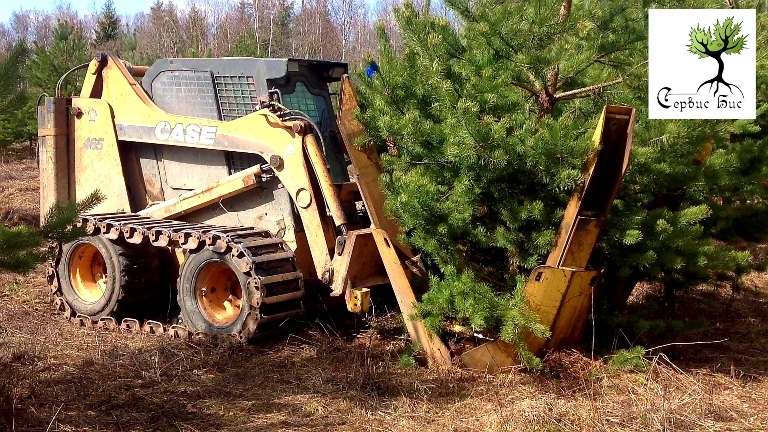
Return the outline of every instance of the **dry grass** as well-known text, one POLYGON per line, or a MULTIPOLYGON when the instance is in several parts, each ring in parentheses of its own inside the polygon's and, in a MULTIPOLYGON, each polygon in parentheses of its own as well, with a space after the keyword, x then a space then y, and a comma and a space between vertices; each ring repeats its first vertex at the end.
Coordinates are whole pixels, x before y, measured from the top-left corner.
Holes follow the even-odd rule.
MULTIPOLYGON (((351 430, 455 431, 748 430, 768 429, 768 367, 768 351, 765 340, 768 323, 768 278, 763 274, 749 275, 741 292, 703 287, 681 299, 682 308, 692 316, 707 315, 709 328, 687 333, 678 340, 730 339, 720 344, 667 347, 660 356, 648 357, 645 370, 617 371, 601 359, 592 360, 575 351, 548 356, 544 372, 513 371, 495 376, 477 375, 457 368, 446 371, 401 367, 397 353, 402 347, 396 316, 384 317, 373 329, 335 334, 331 320, 308 322, 303 330, 255 345, 239 345, 226 342, 188 343, 150 336, 103 333, 74 328, 52 312, 41 273, 33 275, 0 274, 0 430, 37 431, 107 430, 112 431, 310 431, 351 430)), ((33 162, 19 160, 0 165, 0 215, 36 215, 36 182, 33 162)), ((655 293, 651 288, 635 307, 654 307, 655 293)), ((26 222, 25 216, 14 216, 16 221, 26 222)), ((348 328, 337 321, 337 328, 348 328)))
POLYGON ((29 225, 39 225, 39 184, 37 162, 31 159, 19 157, 18 152, 11 152, 0 150, 0 223, 8 225, 24 224, 29 225))
POLYGON ((50 311, 42 281, 36 276, 7 276, 3 275, 0 314, 0 393, 8 398, 0 412, 0 425, 18 430, 45 430, 56 414, 51 430, 177 430, 188 431, 239 430, 483 430, 755 430, 768 427, 764 400, 768 400, 768 383, 763 375, 742 373, 736 352, 730 362, 734 368, 716 368, 714 364, 680 369, 661 356, 648 358, 648 369, 635 372, 620 371, 575 352, 555 354, 546 359, 547 368, 541 373, 512 372, 491 377, 455 369, 447 371, 401 367, 397 358, 398 339, 380 338, 380 332, 361 332, 357 337, 343 338, 330 334, 318 323, 310 323, 305 330, 256 345, 245 346, 223 342, 202 344, 168 341, 160 337, 93 332, 72 327, 50 311))

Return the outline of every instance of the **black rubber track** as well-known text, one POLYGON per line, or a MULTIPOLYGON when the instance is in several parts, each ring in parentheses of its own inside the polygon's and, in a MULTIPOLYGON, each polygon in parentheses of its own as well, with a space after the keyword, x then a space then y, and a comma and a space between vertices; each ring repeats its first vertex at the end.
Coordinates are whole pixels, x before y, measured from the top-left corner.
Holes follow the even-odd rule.
POLYGON ((281 331, 291 325, 289 319, 303 313, 303 275, 297 270, 294 254, 283 241, 262 230, 244 227, 225 227, 159 219, 127 213, 106 213, 82 216, 75 224, 90 234, 80 240, 97 244, 103 256, 108 257, 108 273, 120 276, 110 279, 109 294, 103 304, 89 305, 77 300, 68 278, 67 261, 75 243, 64 246, 48 273, 57 309, 82 326, 96 325, 109 327, 109 321, 100 319, 111 315, 127 331, 134 331, 139 325, 144 332, 169 333, 184 339, 194 333, 233 336, 242 341, 281 331), (217 328, 209 327, 213 322, 194 322, 193 312, 200 309, 195 296, 193 262, 212 260, 227 262, 243 288, 244 311, 233 324, 217 328), (180 270, 176 254, 184 253, 180 270), (179 322, 180 306, 185 308, 183 321, 179 322))

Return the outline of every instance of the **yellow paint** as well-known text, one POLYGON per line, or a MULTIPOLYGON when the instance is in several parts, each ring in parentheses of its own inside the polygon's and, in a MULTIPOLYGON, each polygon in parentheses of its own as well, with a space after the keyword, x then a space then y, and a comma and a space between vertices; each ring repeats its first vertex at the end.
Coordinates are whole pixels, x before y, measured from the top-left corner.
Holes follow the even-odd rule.
POLYGON ((40 221, 44 222, 50 208, 57 202, 62 203, 70 199, 69 182, 69 163, 68 158, 69 136, 69 125, 67 114, 66 98, 47 98, 44 106, 38 107, 39 125, 39 142, 40 190, 40 221), (51 111, 46 110, 50 105, 51 111))
POLYGON ((355 117, 355 113, 358 109, 357 101, 349 77, 346 75, 341 78, 340 107, 338 119, 339 128, 348 154, 355 169, 354 179, 369 215, 372 227, 383 229, 395 243, 398 250, 402 252, 409 260, 417 255, 407 246, 398 241, 401 229, 384 211, 385 198, 380 185, 380 177, 381 173, 379 157, 375 150, 358 148, 356 142, 364 133, 363 127, 355 117))
MULTIPOLYGON (((593 138, 596 152, 585 164, 583 186, 573 194, 565 211, 555 244, 545 265, 534 269, 524 289, 524 295, 531 310, 538 315, 539 320, 551 333, 551 337, 545 340, 528 334, 526 341, 529 349, 540 356, 545 350, 562 349, 576 345, 581 340, 595 287, 599 281, 599 271, 589 269, 589 262, 606 222, 609 210, 627 170, 632 143, 635 114, 634 108, 619 106, 606 106, 598 122, 593 138)), ((500 349, 499 341, 494 345, 486 344, 465 354, 462 359, 468 367, 498 369, 498 364, 510 364, 517 361, 516 354, 510 350, 500 349)))
POLYGON ((465 367, 472 370, 494 374, 511 368, 521 364, 516 348, 512 345, 501 340, 495 340, 472 349, 462 354, 460 358, 465 367))
POLYGON ((124 178, 113 122, 113 114, 109 103, 103 100, 74 98, 72 102, 72 110, 79 114, 71 116, 73 134, 70 136, 73 141, 74 165, 71 172, 76 173, 74 177, 74 200, 81 200, 98 188, 106 199, 90 211, 94 213, 131 211, 124 178))
MULTIPOLYGON (((298 209, 307 237, 313 265, 318 275, 327 274, 332 264, 326 236, 326 224, 317 203, 326 204, 316 196, 313 188, 309 186, 310 173, 305 148, 304 137, 294 131, 294 122, 284 122, 266 109, 261 110, 232 121, 222 121, 182 116, 169 113, 156 106, 119 59, 110 54, 105 62, 100 63, 95 60, 90 65, 80 97, 73 100, 99 100, 108 102, 113 110, 113 131, 115 126, 126 125, 154 130, 160 121, 171 125, 184 124, 194 124, 202 128, 215 128, 217 134, 245 144, 251 152, 259 154, 267 161, 273 155, 282 156, 283 165, 275 173, 294 199, 303 188, 309 194, 307 206, 298 209)), ((132 139, 137 142, 156 143, 162 142, 163 145, 209 149, 210 146, 199 142, 195 143, 162 141, 153 135, 132 139)), ((127 205, 117 206, 112 201, 99 207, 105 211, 129 210, 127 205)), ((110 176, 122 180, 122 170, 118 173, 109 165, 97 165, 100 169, 110 166, 110 176)), ((312 166, 314 171, 327 171, 327 166, 312 166)), ((331 194, 325 199, 338 200, 336 195, 331 194)), ((98 174, 102 179, 106 175, 102 172, 98 174)), ((329 208, 335 206, 331 201, 329 208)), ((125 194, 124 190, 116 193, 125 194)))
POLYGON ((415 295, 395 250, 386 232, 379 229, 371 229, 392 287, 395 293, 406 327, 413 342, 420 344, 424 349, 431 364, 438 366, 449 366, 451 362, 450 352, 443 342, 434 334, 427 329, 422 321, 418 316, 415 306, 416 300, 415 295))
POLYGON ((369 309, 370 303, 370 288, 351 288, 350 291, 350 298, 346 302, 348 310, 353 313, 362 314, 367 313, 369 309))
POLYGON ((579 340, 582 334, 591 303, 593 291, 599 280, 599 272, 595 270, 572 269, 541 266, 534 269, 524 289, 525 297, 529 306, 538 316, 539 322, 549 329, 553 336, 546 341, 531 335, 527 339, 528 346, 534 353, 539 354, 545 349, 559 349, 575 345, 579 340))
POLYGON ((596 127, 593 140, 597 152, 585 163, 584 176, 584 185, 573 194, 565 211, 555 244, 547 260, 546 265, 583 268, 587 266, 608 214, 609 207, 617 193, 627 169, 632 143, 635 114, 634 108, 622 106, 609 106, 605 107, 596 127), (595 200, 608 205, 600 208, 584 207, 592 204, 595 200), (596 219, 591 222, 585 218, 596 219))
MULTIPOLYGON (((283 161, 274 167, 275 174, 298 204, 297 208, 303 227, 301 242, 310 251, 298 253, 320 279, 325 279, 335 270, 331 287, 334 294, 349 293, 356 309, 366 310, 369 300, 367 286, 389 281, 393 287, 412 340, 423 347, 432 364, 449 365, 451 361, 448 349, 438 337, 427 330, 423 323, 415 314, 415 296, 398 252, 410 259, 416 256, 410 249, 395 242, 400 228, 383 213, 384 198, 380 189, 378 159, 375 152, 357 150, 353 140, 362 133, 362 128, 353 117, 357 105, 347 76, 342 79, 343 97, 340 121, 344 141, 356 170, 358 187, 376 229, 348 232, 349 242, 342 255, 331 257, 336 234, 330 222, 338 226, 346 223, 338 192, 332 183, 322 153, 311 135, 304 135, 296 122, 281 120, 268 110, 262 110, 228 122, 170 114, 157 107, 136 81, 124 63, 112 55, 106 55, 101 62, 94 60, 89 66, 80 97, 73 99, 73 105, 80 106, 83 114, 74 124, 75 147, 94 144, 83 140, 95 133, 104 138, 99 150, 77 151, 71 178, 75 182, 78 198, 98 186, 109 197, 96 211, 131 211, 128 200, 124 176, 117 147, 117 140, 193 148, 210 149, 213 142, 224 142, 234 150, 259 154, 266 160, 283 161), (197 138, 187 138, 190 124, 197 128, 197 138), (91 107, 99 112, 94 122, 88 114, 91 107), (184 138, 173 138, 177 129, 184 129, 184 138)), ((173 218, 253 186, 255 181, 247 182, 255 173, 233 176, 141 212, 156 217, 173 218)), ((177 251, 177 259, 182 263, 183 257, 177 251)))

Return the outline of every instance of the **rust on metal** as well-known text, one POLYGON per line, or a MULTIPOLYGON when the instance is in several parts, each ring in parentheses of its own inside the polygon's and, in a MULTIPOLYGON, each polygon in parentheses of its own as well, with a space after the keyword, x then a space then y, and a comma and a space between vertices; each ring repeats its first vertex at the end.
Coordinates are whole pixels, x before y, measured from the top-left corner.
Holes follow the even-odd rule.
POLYGON ((142 327, 142 331, 146 334, 163 335, 165 332, 163 324, 157 321, 147 320, 142 327))
POLYGON ((120 327, 121 333, 135 333, 141 331, 141 326, 140 322, 136 319, 132 318, 124 318, 121 323, 120 327))
POLYGON ((99 318, 96 324, 96 328, 101 330, 114 331, 119 330, 119 326, 117 322, 114 317, 108 316, 99 318))

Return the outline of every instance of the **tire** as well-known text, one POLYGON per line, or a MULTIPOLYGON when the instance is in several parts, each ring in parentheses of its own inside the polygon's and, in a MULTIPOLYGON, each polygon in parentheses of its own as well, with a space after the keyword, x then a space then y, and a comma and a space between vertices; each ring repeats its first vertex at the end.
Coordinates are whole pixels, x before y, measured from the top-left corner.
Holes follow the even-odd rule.
POLYGON ((156 250, 152 248, 129 245, 117 245, 100 236, 91 236, 76 240, 63 246, 58 271, 62 295, 75 313, 84 314, 96 319, 106 316, 112 316, 119 319, 129 316, 142 316, 144 308, 153 303, 160 276, 156 250))
POLYGON ((239 271, 228 254, 214 252, 208 249, 204 249, 190 255, 181 268, 178 284, 178 301, 181 311, 182 322, 193 332, 200 331, 213 334, 227 334, 240 332, 246 317, 251 308, 247 285, 248 277, 239 271))

